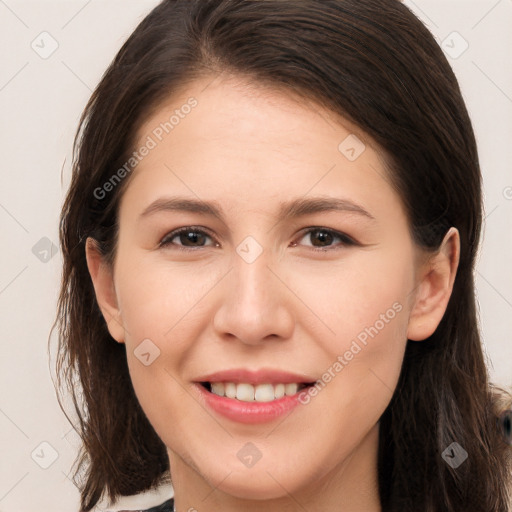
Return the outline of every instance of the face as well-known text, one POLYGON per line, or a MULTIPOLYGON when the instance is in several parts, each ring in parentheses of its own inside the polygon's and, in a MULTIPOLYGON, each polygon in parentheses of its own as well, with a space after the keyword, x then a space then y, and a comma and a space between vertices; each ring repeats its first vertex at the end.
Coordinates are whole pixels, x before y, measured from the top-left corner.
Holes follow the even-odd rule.
POLYGON ((398 379, 418 288, 418 253, 410 237, 407 218, 400 199, 387 180, 387 174, 376 148, 362 132, 328 111, 284 92, 246 85, 241 79, 198 80, 163 106, 138 130, 138 147, 150 147, 134 171, 120 204, 118 246, 112 274, 114 297, 106 316, 112 336, 126 345, 129 369, 136 394, 151 424, 167 446, 172 468, 181 466, 220 491, 241 498, 276 498, 340 476, 349 462, 363 470, 375 465, 378 421, 389 402, 398 379))

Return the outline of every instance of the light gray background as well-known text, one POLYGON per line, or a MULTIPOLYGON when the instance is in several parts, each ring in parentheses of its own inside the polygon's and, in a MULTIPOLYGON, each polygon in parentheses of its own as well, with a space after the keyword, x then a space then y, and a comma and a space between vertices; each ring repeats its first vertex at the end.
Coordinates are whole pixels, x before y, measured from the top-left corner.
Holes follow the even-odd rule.
MULTIPOLYGON (((105 69, 123 42, 143 17, 157 2, 153 0, 90 0, 42 1, 0 0, 0 36, 2 55, 0 71, 1 147, 0 196, 0 229, 2 244, 0 255, 0 309, 2 332, 0 423, 2 450, 0 458, 0 512, 31 512, 37 509, 58 512, 78 511, 78 491, 68 477, 76 452, 78 439, 57 405, 47 354, 47 338, 54 319, 62 260, 58 251, 48 243, 58 244, 58 217, 63 197, 69 183, 72 141, 81 111, 105 69), (59 47, 49 56, 44 53, 50 51, 54 39, 59 47)), ((492 377, 499 385, 512 385, 512 86, 512 0, 415 0, 406 2, 425 23, 445 49, 458 78, 475 127, 484 179, 486 214, 486 227, 477 272, 477 283, 482 329, 492 377), (460 55, 466 40, 469 48, 460 55)))

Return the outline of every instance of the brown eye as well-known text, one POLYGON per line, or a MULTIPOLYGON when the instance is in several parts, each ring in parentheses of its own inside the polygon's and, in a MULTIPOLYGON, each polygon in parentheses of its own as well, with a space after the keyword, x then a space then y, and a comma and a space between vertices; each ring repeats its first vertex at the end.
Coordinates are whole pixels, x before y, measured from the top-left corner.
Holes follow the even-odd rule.
POLYGON ((325 231, 316 230, 310 233, 310 239, 313 245, 318 247, 318 246, 322 247, 331 245, 333 243, 334 237, 332 233, 325 231))
POLYGON ((179 247, 179 246, 191 248, 198 248, 208 246, 215 245, 209 235, 205 231, 189 227, 187 228, 181 228, 167 235, 160 243, 160 247, 166 247, 174 245, 179 247))
POLYGON ((321 249, 340 246, 355 245, 355 242, 348 236, 332 230, 324 228, 313 228, 306 232, 302 239, 308 241, 310 242, 302 244, 308 246, 321 249))
POLYGON ((191 246, 201 246, 205 245, 206 236, 202 233, 193 231, 189 231, 187 232, 183 232, 177 235, 180 241, 180 245, 191 246))

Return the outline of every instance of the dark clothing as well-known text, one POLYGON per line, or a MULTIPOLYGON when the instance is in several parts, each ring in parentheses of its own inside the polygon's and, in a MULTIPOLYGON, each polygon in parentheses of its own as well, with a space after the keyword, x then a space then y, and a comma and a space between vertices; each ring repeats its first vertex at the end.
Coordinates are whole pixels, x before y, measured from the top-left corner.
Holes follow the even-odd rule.
MULTIPOLYGON (((173 499, 171 499, 166 501, 160 505, 153 507, 149 509, 136 511, 126 511, 126 512, 173 512, 174 504, 174 503, 173 499)), ((125 512, 124 510, 120 512, 125 512)))

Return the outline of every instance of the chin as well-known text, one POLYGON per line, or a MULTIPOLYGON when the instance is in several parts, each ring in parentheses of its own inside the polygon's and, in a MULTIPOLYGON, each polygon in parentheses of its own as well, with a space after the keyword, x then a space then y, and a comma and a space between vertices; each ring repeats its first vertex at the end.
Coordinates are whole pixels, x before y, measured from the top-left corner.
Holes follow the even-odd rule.
MULTIPOLYGON (((212 480, 210 478, 210 484, 216 486, 220 491, 240 499, 253 500, 270 500, 282 498, 286 498, 289 492, 293 493, 295 489, 301 488, 301 484, 295 484, 288 479, 286 479, 272 471, 265 468, 257 470, 255 469, 249 469, 241 471, 237 470, 232 472, 222 483, 218 484, 218 472, 215 473, 216 477, 212 480)), ((224 466, 223 470, 227 469, 224 466)))

